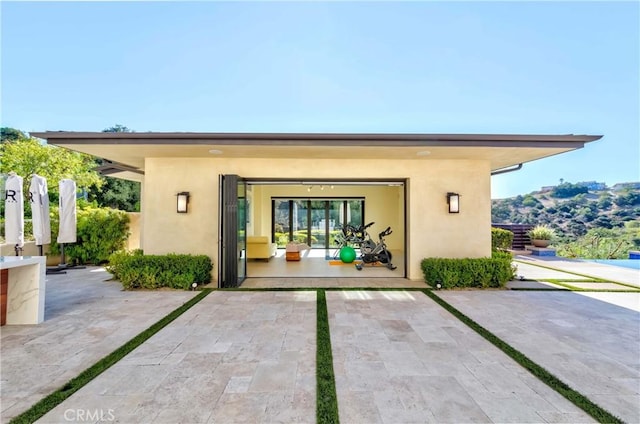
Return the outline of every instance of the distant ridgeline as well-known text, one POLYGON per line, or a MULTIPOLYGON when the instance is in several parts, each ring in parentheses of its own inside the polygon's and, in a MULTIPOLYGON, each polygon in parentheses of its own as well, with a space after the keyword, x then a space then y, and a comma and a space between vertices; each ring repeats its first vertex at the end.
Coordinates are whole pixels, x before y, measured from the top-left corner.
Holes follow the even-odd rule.
POLYGON ((640 222, 640 182, 620 183, 608 188, 605 183, 589 182, 572 183, 564 182, 556 186, 544 187, 539 191, 504 199, 492 200, 492 223, 533 224, 531 225, 545 224, 553 227, 562 238, 574 239, 585 235, 588 230, 595 228, 619 228, 634 224, 624 224, 631 221, 640 222))

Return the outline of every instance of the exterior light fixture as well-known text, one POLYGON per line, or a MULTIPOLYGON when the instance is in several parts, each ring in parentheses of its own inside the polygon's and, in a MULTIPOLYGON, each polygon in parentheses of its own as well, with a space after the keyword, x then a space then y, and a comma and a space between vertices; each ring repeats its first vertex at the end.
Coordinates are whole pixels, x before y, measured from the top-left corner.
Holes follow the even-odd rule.
POLYGON ((177 213, 186 213, 188 212, 188 208, 189 198, 190 197, 189 192, 181 192, 177 194, 177 213))
POLYGON ((449 211, 449 213, 459 213, 460 211, 460 205, 459 200, 460 196, 458 193, 448 192, 447 195, 447 200, 449 211))

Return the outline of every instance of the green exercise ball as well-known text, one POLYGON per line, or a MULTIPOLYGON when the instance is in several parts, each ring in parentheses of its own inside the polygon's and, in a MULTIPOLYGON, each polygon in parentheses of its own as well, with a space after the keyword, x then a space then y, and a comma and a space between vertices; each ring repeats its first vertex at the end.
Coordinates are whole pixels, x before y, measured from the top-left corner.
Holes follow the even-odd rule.
POLYGON ((341 248, 340 253, 340 259, 345 263, 351 263, 355 260, 356 256, 356 254, 355 249, 349 246, 346 246, 341 248))

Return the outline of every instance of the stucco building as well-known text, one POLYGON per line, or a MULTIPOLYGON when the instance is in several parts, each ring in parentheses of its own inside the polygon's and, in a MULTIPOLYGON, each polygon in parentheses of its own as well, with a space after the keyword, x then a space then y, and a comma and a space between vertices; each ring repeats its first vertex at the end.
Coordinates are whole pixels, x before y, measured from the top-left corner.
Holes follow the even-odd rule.
POLYGON ((164 133, 136 133, 68 132, 31 132, 51 144, 103 158, 110 162, 101 168, 104 174, 142 182, 141 225, 140 241, 146 254, 185 253, 209 255, 216 266, 220 286, 236 286, 248 274, 244 252, 246 236, 261 235, 277 242, 307 234, 309 244, 318 249, 331 248, 331 232, 350 219, 376 223, 369 232, 374 236, 389 225, 395 232, 387 241, 390 249, 403 261, 403 278, 421 279, 420 261, 426 257, 483 257, 491 254, 491 175, 514 169, 525 163, 578 149, 602 137, 589 135, 394 134, 164 133), (188 192, 188 213, 177 213, 177 193, 188 192), (459 194, 459 213, 450 213, 447 193, 459 194))

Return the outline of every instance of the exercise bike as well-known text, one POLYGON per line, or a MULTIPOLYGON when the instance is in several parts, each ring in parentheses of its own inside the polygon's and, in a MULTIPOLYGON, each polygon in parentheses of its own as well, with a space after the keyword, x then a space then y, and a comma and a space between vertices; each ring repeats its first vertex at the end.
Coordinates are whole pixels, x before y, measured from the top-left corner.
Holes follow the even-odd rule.
POLYGON ((386 267, 391 270, 398 268, 391 263, 392 255, 390 251, 387 248, 384 238, 392 233, 391 227, 387 227, 385 230, 378 234, 380 242, 376 243, 370 238, 362 242, 360 246, 361 256, 362 262, 355 265, 357 270, 362 270, 366 263, 374 267, 378 263, 385 264, 386 267))
POLYGON ((338 257, 342 247, 349 246, 354 246, 357 248, 361 246, 365 241, 370 240, 370 237, 365 230, 375 224, 371 222, 366 225, 355 226, 348 224, 344 225, 341 232, 335 238, 335 242, 338 246, 333 255, 334 259, 338 257))

